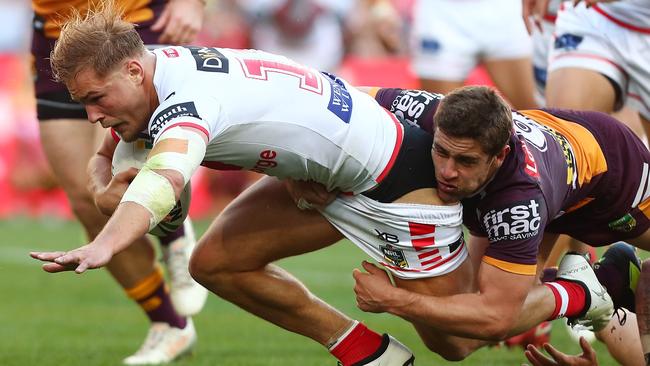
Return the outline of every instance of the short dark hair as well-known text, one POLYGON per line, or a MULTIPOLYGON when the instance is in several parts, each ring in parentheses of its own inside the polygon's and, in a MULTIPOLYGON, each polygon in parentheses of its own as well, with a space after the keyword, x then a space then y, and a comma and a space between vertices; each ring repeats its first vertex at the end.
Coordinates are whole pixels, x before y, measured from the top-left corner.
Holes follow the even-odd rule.
POLYGON ((495 90, 482 86, 469 86, 456 89, 445 96, 437 109, 434 119, 435 126, 447 135, 452 137, 469 138, 478 141, 484 152, 491 155, 497 155, 507 143, 513 129, 512 114, 511 109, 505 100, 499 96, 495 90))

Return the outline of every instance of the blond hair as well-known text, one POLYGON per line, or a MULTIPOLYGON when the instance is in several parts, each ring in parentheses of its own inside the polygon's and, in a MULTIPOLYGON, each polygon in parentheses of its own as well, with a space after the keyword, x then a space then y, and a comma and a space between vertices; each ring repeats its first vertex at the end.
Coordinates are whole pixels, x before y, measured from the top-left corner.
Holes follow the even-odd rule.
POLYGON ((50 56, 51 69, 56 80, 67 83, 71 80, 83 69, 89 68, 95 71, 100 77, 105 76, 117 67, 125 59, 142 55, 146 50, 142 41, 133 24, 123 20, 123 10, 117 7, 112 0, 108 0, 91 9, 83 16, 78 11, 74 11, 71 17, 63 24, 61 33, 50 56))

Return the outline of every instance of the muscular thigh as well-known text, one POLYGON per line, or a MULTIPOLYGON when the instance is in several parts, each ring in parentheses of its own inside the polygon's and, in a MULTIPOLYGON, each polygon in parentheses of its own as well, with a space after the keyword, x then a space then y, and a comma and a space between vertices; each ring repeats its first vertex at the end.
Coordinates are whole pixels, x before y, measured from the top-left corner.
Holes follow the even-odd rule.
POLYGON ((286 190, 282 182, 272 177, 264 177, 237 197, 216 219, 201 239, 195 255, 199 255, 201 259, 219 266, 239 271, 245 271, 257 269, 275 260, 314 251, 333 244, 342 239, 342 235, 317 211, 310 210, 304 211, 298 209, 286 190))
POLYGON ((59 182, 66 191, 75 190, 85 190, 88 180, 86 168, 90 159, 95 152, 101 139, 105 132, 99 125, 93 125, 84 120, 70 120, 58 119, 39 123, 41 141, 44 151, 53 170, 59 182))

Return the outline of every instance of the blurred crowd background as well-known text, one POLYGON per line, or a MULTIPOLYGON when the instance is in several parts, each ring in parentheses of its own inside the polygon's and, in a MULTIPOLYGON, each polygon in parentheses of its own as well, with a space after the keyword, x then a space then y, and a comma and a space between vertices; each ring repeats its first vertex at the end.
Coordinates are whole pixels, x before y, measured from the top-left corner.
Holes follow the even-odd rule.
MULTIPOLYGON (((416 88, 420 85, 409 64, 409 36, 412 25, 414 0, 390 0, 370 6, 367 0, 207 0, 204 26, 195 44, 235 48, 255 48, 285 55, 307 65, 336 74, 357 85, 416 88)), ((0 0, 0 218, 21 215, 36 217, 71 219, 72 214, 64 194, 50 170, 41 149, 33 92, 30 48, 32 15, 30 2, 23 0, 0 0)), ((258 177, 254 172, 219 172, 203 170, 193 178, 193 197, 191 215, 197 219, 214 216, 235 195, 258 177)), ((470 74, 466 84, 490 84, 489 76, 479 66, 470 74)))

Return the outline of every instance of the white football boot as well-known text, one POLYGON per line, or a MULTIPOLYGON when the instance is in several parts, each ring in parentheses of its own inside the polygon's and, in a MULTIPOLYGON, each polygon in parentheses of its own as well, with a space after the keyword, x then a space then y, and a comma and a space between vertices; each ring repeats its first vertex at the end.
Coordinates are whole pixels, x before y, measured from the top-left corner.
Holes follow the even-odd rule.
POLYGON ((185 235, 175 240, 167 246, 162 246, 163 260, 166 265, 169 278, 170 292, 171 301, 176 311, 183 316, 191 316, 197 314, 203 307, 206 301, 208 293, 206 289, 195 281, 189 273, 189 261, 196 244, 196 240, 191 222, 188 217, 184 222, 184 227, 185 235))
POLYGON ((356 363, 352 366, 413 366, 415 358, 412 352, 407 347, 391 336, 387 334, 382 334, 382 342, 378 350, 373 354, 367 357, 367 358, 356 363))
POLYGON ((152 365, 165 364, 173 361, 191 352, 197 338, 196 332, 191 318, 188 318, 186 327, 183 329, 172 327, 168 324, 163 322, 153 322, 143 344, 137 352, 123 360, 124 365, 152 365))
POLYGON ((581 254, 570 252, 563 257, 558 268, 557 278, 574 282, 579 283, 586 289, 586 310, 579 317, 568 319, 568 322, 573 326, 578 325, 589 330, 598 331, 604 328, 609 322, 613 314, 613 303, 610 296, 598 280, 588 260, 581 254))

